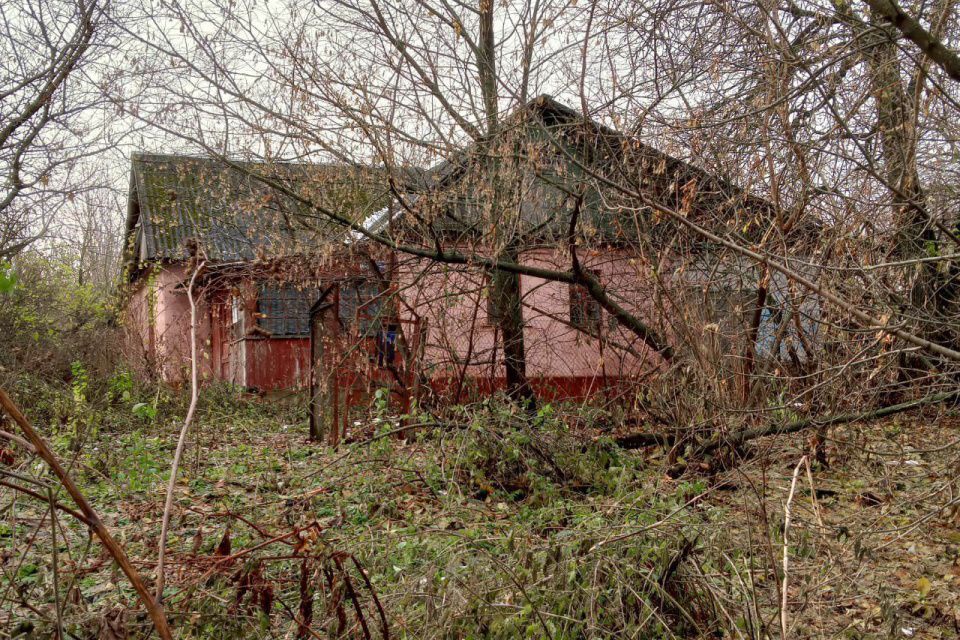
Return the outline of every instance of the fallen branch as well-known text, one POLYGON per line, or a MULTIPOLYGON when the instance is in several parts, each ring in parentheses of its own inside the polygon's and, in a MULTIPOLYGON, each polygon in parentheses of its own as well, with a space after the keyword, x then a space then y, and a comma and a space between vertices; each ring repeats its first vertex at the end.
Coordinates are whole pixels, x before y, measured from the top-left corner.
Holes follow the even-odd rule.
POLYGON ((618 437, 614 441, 617 446, 623 449, 635 449, 658 445, 663 446, 672 446, 676 439, 673 435, 651 433, 641 432, 618 437))
POLYGON ((153 597, 121 546, 116 542, 91 505, 77 487, 46 442, 31 425, 16 405, 4 391, 0 388, 0 405, 21 429, 40 457, 47 463, 78 507, 85 518, 89 527, 96 533, 101 542, 120 567, 137 592, 144 606, 147 610, 160 637, 164 640, 172 640, 172 634, 161 605, 153 597))
MULTIPOLYGON (((691 458, 699 458, 723 446, 737 446, 754 439, 765 436, 789 434, 816 427, 826 427, 856 422, 873 420, 913 410, 929 405, 960 399, 960 392, 955 391, 935 394, 916 400, 893 405, 862 413, 853 413, 822 417, 814 417, 783 423, 777 423, 743 430, 723 436, 715 436, 698 447, 691 458)), ((674 435, 641 432, 618 437, 614 441, 622 449, 634 449, 657 445, 662 446, 671 446, 676 440, 674 435)))
POLYGON ((938 404, 953 399, 960 398, 960 392, 955 391, 931 395, 920 399, 889 406, 867 412, 842 414, 825 417, 816 417, 742 430, 726 436, 715 436, 697 449, 694 457, 699 457, 711 452, 724 445, 737 446, 754 439, 766 436, 790 434, 814 427, 826 427, 857 422, 873 420, 909 411, 933 404, 938 404))

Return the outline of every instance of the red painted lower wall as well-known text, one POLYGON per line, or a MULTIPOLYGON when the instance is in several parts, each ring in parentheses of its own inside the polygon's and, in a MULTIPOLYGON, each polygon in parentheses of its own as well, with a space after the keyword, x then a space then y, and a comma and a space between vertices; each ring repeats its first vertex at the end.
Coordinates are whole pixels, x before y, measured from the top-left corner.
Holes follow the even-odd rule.
POLYGON ((243 340, 246 350, 246 387, 266 391, 306 387, 309 382, 309 365, 310 343, 309 338, 282 338, 248 337, 243 340))
MULTIPOLYGON (((545 400, 582 400, 604 392, 614 395, 622 388, 636 389, 638 379, 621 377, 581 376, 554 376, 552 377, 531 377, 529 381, 538 398, 545 400)), ((488 396, 494 392, 502 390, 506 387, 506 381, 504 377, 492 378, 468 378, 461 383, 457 378, 435 378, 430 381, 430 386, 439 396, 456 401, 467 401, 488 396)))

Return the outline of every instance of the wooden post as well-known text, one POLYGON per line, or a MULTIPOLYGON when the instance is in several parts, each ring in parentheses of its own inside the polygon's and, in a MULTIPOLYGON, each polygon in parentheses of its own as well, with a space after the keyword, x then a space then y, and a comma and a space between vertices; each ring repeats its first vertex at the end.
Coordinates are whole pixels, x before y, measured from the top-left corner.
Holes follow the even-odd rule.
POLYGON ((310 319, 311 344, 310 349, 310 363, 309 434, 311 442, 322 442, 325 436, 326 424, 326 411, 323 405, 325 399, 329 399, 330 393, 325 389, 329 387, 329 371, 323 366, 325 349, 324 341, 328 339, 324 325, 326 309, 315 312, 310 319))

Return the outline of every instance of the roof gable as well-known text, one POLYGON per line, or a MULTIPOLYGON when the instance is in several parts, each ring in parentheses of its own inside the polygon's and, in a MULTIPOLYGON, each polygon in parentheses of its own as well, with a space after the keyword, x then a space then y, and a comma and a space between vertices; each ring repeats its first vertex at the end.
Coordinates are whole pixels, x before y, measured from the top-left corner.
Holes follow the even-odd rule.
POLYGON ((773 210, 768 202, 729 182, 642 142, 636 137, 612 130, 545 95, 532 100, 505 117, 496 135, 476 142, 430 170, 416 196, 416 216, 407 216, 406 223, 430 227, 422 231, 462 234, 487 233, 489 225, 512 224, 519 233, 532 236, 535 242, 568 233, 571 212, 578 197, 582 197, 578 227, 581 234, 606 242, 616 242, 637 234, 638 228, 624 211, 649 211, 642 234, 665 230, 671 222, 651 209, 651 203, 682 212, 706 226, 742 228, 745 219, 770 219, 773 210), (516 202, 509 203, 519 215, 511 216, 504 212, 489 216, 490 195, 497 190, 499 181, 523 192, 516 202), (611 185, 624 184, 643 195, 637 199, 611 185))

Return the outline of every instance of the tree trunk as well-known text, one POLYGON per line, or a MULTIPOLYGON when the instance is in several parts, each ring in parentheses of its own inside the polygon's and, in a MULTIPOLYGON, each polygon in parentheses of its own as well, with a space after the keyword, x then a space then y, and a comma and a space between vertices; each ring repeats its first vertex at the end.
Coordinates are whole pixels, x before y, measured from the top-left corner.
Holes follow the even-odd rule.
MULTIPOLYGON (((512 397, 529 401, 533 398, 532 390, 527 380, 520 275, 502 270, 495 270, 491 279, 491 294, 497 313, 497 319, 502 338, 507 393, 512 397)), ((494 23, 493 19, 494 5, 493 0, 479 0, 480 35, 477 52, 477 62, 486 118, 486 133, 489 140, 493 139, 499 125, 499 120, 494 23)), ((492 159, 494 163, 490 195, 491 201, 490 214, 496 230, 509 229, 512 225, 503 224, 505 218, 514 212, 519 215, 520 207, 514 200, 518 192, 514 184, 521 177, 512 157, 502 157, 494 152, 492 159)), ((512 237, 498 237, 500 233, 494 233, 493 241, 499 250, 495 260, 519 264, 520 253, 512 237)))
POLYGON ((915 123, 909 112, 912 102, 905 89, 898 58, 894 30, 874 17, 873 29, 865 33, 867 58, 871 87, 875 102, 885 178, 892 193, 895 221, 898 231, 895 253, 901 260, 924 256, 929 242, 935 242, 936 238, 924 212, 924 196, 916 166, 915 123))
MULTIPOLYGON (((875 105, 883 163, 883 176, 892 195, 893 220, 897 234, 892 253, 898 260, 912 260, 940 254, 940 239, 928 212, 925 192, 917 168, 917 125, 915 116, 920 91, 908 92, 902 74, 896 41, 897 33, 894 27, 886 23, 880 15, 871 12, 871 28, 861 31, 875 105)), ((911 306, 920 311, 925 326, 918 327, 917 333, 930 340, 954 347, 960 344, 952 324, 958 297, 955 268, 951 268, 945 275, 936 262, 923 262, 912 267, 913 273, 906 274, 911 306)), ((912 368, 911 357, 902 363, 907 369, 912 368)))
MULTIPOLYGON (((533 393, 527 378, 525 351, 524 326, 521 297, 520 275, 497 269, 493 274, 491 292, 497 312, 503 343, 504 362, 507 392, 512 397, 528 401, 533 399, 533 393)), ((500 253, 502 259, 517 261, 518 253, 509 247, 500 253)))

